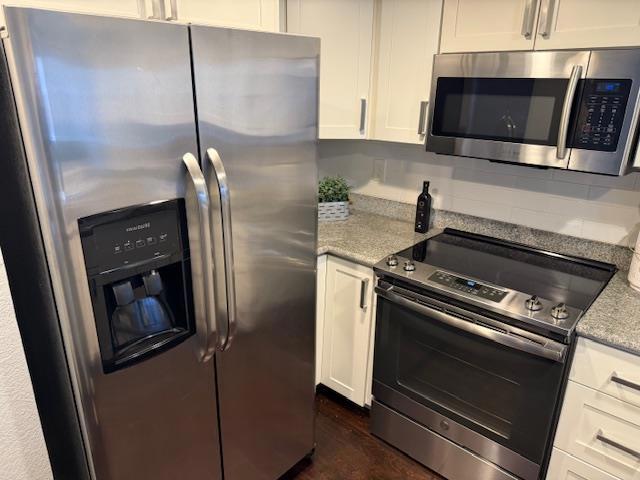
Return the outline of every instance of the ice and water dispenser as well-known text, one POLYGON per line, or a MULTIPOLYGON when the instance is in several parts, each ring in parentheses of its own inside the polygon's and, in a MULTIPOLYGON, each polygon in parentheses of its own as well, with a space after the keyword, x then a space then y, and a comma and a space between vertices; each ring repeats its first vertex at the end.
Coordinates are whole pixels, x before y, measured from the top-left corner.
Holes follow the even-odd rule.
POLYGON ((82 218, 78 221, 100 348, 103 370, 109 373, 159 353, 183 341, 195 332, 188 241, 184 200, 179 199, 121 209, 82 218))

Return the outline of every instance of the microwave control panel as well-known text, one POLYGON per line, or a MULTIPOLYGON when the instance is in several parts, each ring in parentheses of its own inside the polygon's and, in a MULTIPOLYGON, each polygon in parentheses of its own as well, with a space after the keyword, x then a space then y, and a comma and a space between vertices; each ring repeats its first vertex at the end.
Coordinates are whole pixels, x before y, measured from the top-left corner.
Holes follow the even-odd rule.
POLYGON ((572 146, 576 148, 611 152, 616 151, 632 81, 628 79, 586 79, 584 82, 574 138, 572 146))

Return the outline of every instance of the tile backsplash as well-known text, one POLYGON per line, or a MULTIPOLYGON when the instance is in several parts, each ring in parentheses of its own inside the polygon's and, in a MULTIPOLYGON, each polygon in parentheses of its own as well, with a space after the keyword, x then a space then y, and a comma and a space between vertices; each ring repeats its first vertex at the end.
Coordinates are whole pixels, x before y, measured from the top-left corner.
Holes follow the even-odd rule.
POLYGON ((542 169, 489 162, 485 160, 439 155, 424 151, 424 146, 370 141, 346 140, 322 140, 320 144, 319 166, 320 176, 342 174, 353 186, 355 192, 401 202, 414 203, 424 180, 429 180, 435 208, 488 218, 598 241, 623 245, 633 244, 640 228, 640 174, 635 173, 622 177, 613 177, 549 169, 542 169))

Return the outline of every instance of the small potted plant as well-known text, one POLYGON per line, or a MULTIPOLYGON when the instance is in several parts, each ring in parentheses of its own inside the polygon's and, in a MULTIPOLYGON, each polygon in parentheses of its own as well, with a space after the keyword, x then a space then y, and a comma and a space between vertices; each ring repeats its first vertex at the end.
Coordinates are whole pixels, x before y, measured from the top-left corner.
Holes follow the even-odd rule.
POLYGON ((349 212, 348 206, 349 198, 349 192, 350 188, 345 179, 340 176, 334 177, 324 177, 319 184, 319 202, 318 215, 320 221, 328 221, 343 220, 349 217, 349 212))

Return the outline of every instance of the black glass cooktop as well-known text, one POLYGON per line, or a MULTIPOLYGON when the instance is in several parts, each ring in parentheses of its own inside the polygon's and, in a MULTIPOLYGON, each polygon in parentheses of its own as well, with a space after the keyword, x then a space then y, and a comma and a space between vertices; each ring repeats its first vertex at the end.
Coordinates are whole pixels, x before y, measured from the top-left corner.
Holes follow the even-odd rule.
POLYGON ((447 270, 456 274, 486 281, 495 285, 548 299, 559 303, 562 302, 579 309, 586 310, 606 285, 616 271, 616 267, 605 263, 547 252, 519 244, 451 229, 447 229, 442 233, 419 243, 410 248, 398 253, 399 256, 447 270))

